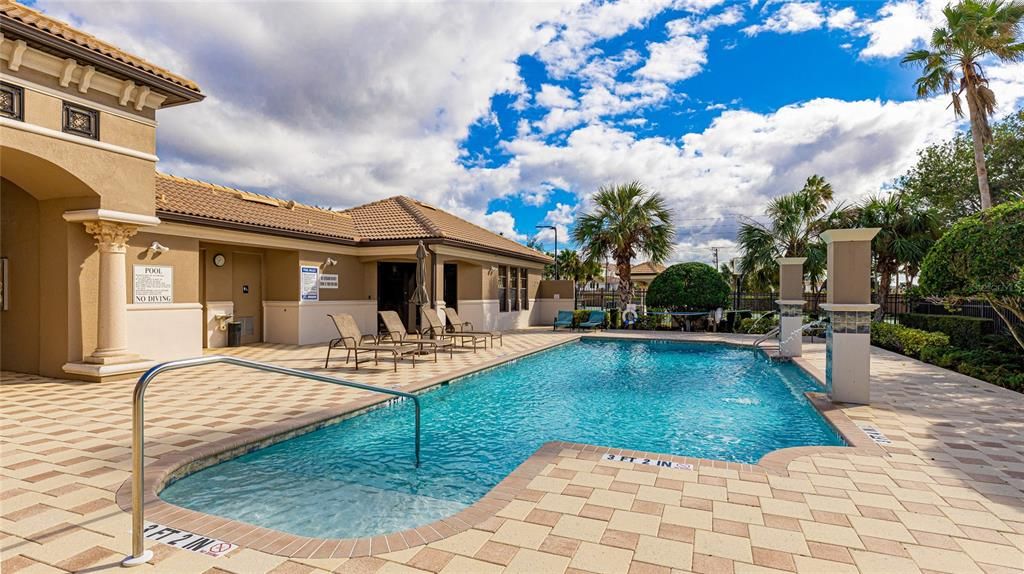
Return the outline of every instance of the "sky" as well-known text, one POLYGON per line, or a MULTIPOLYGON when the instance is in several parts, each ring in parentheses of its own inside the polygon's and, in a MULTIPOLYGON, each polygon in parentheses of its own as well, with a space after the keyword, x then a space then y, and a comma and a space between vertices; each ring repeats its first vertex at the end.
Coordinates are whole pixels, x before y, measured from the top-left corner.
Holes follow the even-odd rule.
MULTIPOLYGON (((414 196, 521 242, 538 235, 550 251, 554 234, 536 225, 556 225, 563 249, 575 217, 591 208, 590 199, 598 187, 636 180, 668 199, 678 229, 671 261, 711 261, 714 246, 723 261, 736 255, 735 230, 745 218, 760 219, 770 198, 798 190, 809 175, 820 174, 832 183, 840 202, 883 191, 913 164, 918 149, 960 130, 944 96, 918 100, 912 85, 917 70, 898 64, 905 51, 919 46, 940 20, 945 0, 822 2, 762 0, 652 0, 609 2, 450 3, 348 2, 66 2, 39 0, 34 6, 199 83, 206 100, 158 113, 158 170, 327 207, 343 208, 395 195, 414 196)), ((986 65, 1003 116, 1024 104, 1024 64, 986 65)))

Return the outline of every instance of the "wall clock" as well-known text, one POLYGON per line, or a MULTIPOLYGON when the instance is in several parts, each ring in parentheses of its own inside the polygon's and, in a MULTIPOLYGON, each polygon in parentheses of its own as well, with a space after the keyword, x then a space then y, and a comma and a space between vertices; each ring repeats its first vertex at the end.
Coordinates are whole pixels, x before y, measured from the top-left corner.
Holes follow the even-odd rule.
POLYGON ((213 258, 213 262, 215 266, 219 267, 223 267, 226 263, 226 259, 223 254, 217 253, 213 258))

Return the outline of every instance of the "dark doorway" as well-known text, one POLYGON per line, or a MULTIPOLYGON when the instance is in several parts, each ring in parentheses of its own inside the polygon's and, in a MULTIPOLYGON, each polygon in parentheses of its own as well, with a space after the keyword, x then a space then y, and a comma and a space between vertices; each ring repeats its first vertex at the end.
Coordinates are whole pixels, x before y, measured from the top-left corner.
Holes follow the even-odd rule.
POLYGON ((446 263, 443 267, 443 298, 446 307, 458 310, 457 303, 457 275, 458 269, 457 264, 446 263))
MULTIPOLYGON (((396 311, 402 320, 407 329, 411 328, 416 331, 420 330, 418 309, 410 301, 412 295, 415 290, 416 268, 416 263, 379 262, 377 282, 378 290, 378 311, 396 311)), ((378 315, 378 330, 383 327, 378 315)))

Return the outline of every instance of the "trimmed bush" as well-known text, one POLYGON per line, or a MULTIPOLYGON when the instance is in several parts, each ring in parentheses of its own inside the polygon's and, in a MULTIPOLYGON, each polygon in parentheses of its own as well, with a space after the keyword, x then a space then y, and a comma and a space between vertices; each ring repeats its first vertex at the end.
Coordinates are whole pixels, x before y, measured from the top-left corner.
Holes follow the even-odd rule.
MULTIPOLYGON (((1010 345, 997 341, 982 349, 963 349, 955 347, 926 347, 922 352, 921 357, 924 361, 1019 392, 1024 392, 1024 358, 1010 345)), ((985 339, 992 341, 991 337, 985 339)))
POLYGON ((994 324, 992 320, 986 318, 925 314, 900 314, 899 323, 905 326, 926 331, 940 332, 949 336, 950 344, 963 348, 974 348, 980 345, 984 336, 994 332, 994 324))
POLYGON ((871 344, 883 348, 895 351, 914 358, 922 358, 922 351, 927 347, 944 348, 949 347, 949 336, 943 333, 925 331, 899 325, 880 322, 874 322, 871 326, 871 344))
POLYGON ((696 262, 673 265, 661 273, 652 281, 646 296, 648 305, 665 308, 670 311, 707 311, 726 306, 729 302, 730 288, 719 272, 709 265, 696 262))
POLYGON ((760 319, 748 317, 741 320, 737 332, 751 334, 764 334, 779 325, 779 319, 777 315, 774 315, 767 319, 760 319))

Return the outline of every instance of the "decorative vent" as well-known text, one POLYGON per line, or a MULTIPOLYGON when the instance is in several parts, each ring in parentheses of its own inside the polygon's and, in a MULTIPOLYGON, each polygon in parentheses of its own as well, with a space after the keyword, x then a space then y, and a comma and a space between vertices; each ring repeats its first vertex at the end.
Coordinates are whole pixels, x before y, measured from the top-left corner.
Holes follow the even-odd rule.
POLYGON ((68 102, 63 102, 63 132, 97 140, 99 139, 99 115, 98 111, 76 105, 68 102))
POLYGON ((21 87, 6 83, 0 82, 0 116, 20 121, 23 121, 23 90, 21 87))

